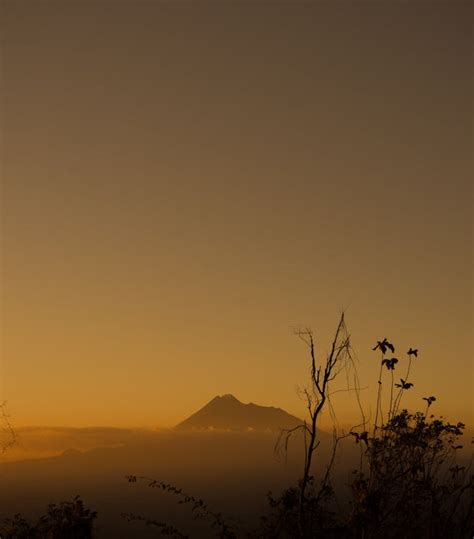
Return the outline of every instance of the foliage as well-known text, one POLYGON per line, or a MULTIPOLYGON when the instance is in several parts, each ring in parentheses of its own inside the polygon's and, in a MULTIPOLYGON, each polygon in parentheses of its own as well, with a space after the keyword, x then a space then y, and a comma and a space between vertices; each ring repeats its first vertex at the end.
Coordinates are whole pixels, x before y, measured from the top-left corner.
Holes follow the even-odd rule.
POLYGON ((459 443, 464 427, 462 423, 452 424, 442 419, 427 416, 421 412, 413 413, 403 410, 381 427, 380 432, 364 441, 365 470, 356 471, 351 485, 353 510, 348 523, 356 536, 365 537, 469 537, 473 527, 472 501, 474 494, 473 477, 467 467, 456 464, 456 451, 462 447, 459 443))
MULTIPOLYGON (((472 538, 474 530, 474 481, 470 466, 458 464, 457 453, 462 447, 460 441, 465 427, 463 423, 452 423, 427 413, 436 400, 435 396, 423 397, 427 404, 425 411, 412 413, 405 409, 398 411, 404 392, 414 387, 414 383, 408 381, 412 366, 412 359, 418 357, 418 349, 409 348, 407 372, 399 383, 394 383, 394 372, 399 362, 398 358, 385 356, 388 352, 395 353, 395 346, 384 337, 373 349, 381 352, 375 420, 370 433, 363 413, 361 429, 348 432, 360 449, 361 456, 359 469, 355 470, 348 485, 350 502, 348 510, 334 511, 336 498, 325 476, 321 481, 320 490, 314 489, 314 477, 303 506, 304 518, 298 518, 297 500, 301 493, 301 483, 287 490, 277 499, 270 497, 270 512, 263 520, 260 537, 292 537, 405 538, 472 538), (383 398, 383 366, 390 376, 388 409, 384 421, 383 398), (394 388, 399 390, 394 397, 394 388)), ((335 439, 335 449, 338 440, 347 435, 343 434, 335 439)))
POLYGON ((62 502, 58 504, 50 504, 46 514, 40 517, 36 524, 32 524, 18 514, 11 518, 5 519, 0 525, 0 537, 6 539, 91 539, 93 531, 93 521, 98 516, 96 512, 85 508, 84 504, 80 497, 76 496, 71 502, 62 502))
POLYGON ((310 475, 304 499, 303 512, 305 516, 303 529, 300 524, 300 510, 301 480, 296 487, 291 487, 285 490, 280 497, 275 498, 269 493, 268 498, 270 509, 269 514, 262 517, 262 524, 260 529, 255 535, 262 537, 312 537, 311 530, 317 530, 323 537, 331 537, 340 531, 336 513, 331 507, 334 491, 330 485, 321 485, 321 488, 314 488, 314 477, 310 475))
POLYGON ((29 521, 25 519, 19 514, 15 514, 12 518, 6 518, 0 525, 0 536, 11 539, 32 539, 38 537, 36 529, 29 521))

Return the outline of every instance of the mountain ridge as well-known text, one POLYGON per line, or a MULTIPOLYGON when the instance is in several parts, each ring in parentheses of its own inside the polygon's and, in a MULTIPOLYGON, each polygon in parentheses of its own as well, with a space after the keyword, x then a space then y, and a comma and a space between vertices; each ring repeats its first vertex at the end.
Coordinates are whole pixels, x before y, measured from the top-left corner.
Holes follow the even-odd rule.
POLYGON ((219 430, 242 431, 276 431, 286 428, 292 428, 303 423, 302 420, 280 408, 258 405, 252 402, 246 404, 240 401, 232 394, 217 395, 200 409, 174 427, 178 430, 219 430))

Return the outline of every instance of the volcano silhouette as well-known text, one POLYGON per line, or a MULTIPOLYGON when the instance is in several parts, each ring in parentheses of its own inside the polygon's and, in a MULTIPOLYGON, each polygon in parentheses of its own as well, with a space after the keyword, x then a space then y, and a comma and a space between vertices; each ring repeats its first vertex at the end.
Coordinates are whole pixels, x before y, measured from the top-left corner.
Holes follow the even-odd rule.
POLYGON ((244 404, 231 394, 221 396, 217 396, 202 408, 175 427, 179 430, 213 430, 211 429, 238 431, 277 431, 283 428, 292 428, 303 423, 301 420, 279 408, 257 405, 253 403, 244 404))

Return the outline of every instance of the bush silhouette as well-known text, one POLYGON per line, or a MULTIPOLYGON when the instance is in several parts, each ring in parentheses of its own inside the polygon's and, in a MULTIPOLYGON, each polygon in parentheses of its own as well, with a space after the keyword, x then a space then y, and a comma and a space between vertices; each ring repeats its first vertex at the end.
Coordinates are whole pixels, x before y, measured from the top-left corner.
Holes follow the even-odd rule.
POLYGON ((355 443, 360 444, 363 460, 360 468, 354 472, 350 483, 350 508, 344 513, 334 511, 334 492, 330 486, 315 487, 314 477, 304 503, 304 529, 298 530, 298 506, 299 486, 288 489, 277 499, 269 497, 270 514, 264 518, 260 537, 288 537, 413 538, 471 538, 474 527, 473 503, 474 497, 474 482, 468 466, 456 464, 456 451, 462 447, 459 441, 463 433, 464 424, 452 424, 442 419, 427 417, 422 411, 412 414, 403 410, 378 429, 376 435, 370 436, 367 432, 353 433, 355 443))
POLYGON ((357 471, 351 485, 353 496, 353 510, 349 523, 357 536, 414 537, 470 537, 472 529, 472 496, 474 492, 473 478, 465 467, 456 464, 456 451, 462 447, 459 442, 465 426, 461 423, 452 424, 444 420, 426 416, 423 412, 411 413, 403 410, 382 426, 378 434, 368 438, 364 443, 365 468, 357 471))
POLYGON ((96 512, 85 508, 84 504, 80 497, 76 496, 72 501, 49 505, 46 514, 40 517, 36 524, 32 524, 18 514, 12 518, 6 519, 0 525, 0 537, 11 539, 88 539, 92 538, 93 526, 93 521, 98 516, 96 512))
MULTIPOLYGON (((318 483, 311 476, 311 484, 302 506, 297 500, 301 493, 301 480, 296 487, 288 489, 277 499, 269 497, 270 513, 264 518, 260 535, 266 537, 294 537, 415 538, 472 538, 474 531, 474 481, 470 464, 462 465, 458 463, 457 452, 464 446, 460 443, 465 426, 462 422, 454 424, 428 413, 436 398, 432 396, 422 398, 427 403, 425 411, 412 413, 405 409, 399 410, 404 393, 415 386, 409 381, 413 358, 418 358, 418 349, 409 348, 407 371, 399 383, 394 383, 394 371, 401 365, 398 358, 385 355, 395 353, 395 346, 385 338, 377 342, 373 350, 381 353, 375 420, 370 432, 362 411, 362 428, 335 436, 334 455, 338 441, 350 434, 360 451, 360 464, 348 483, 350 504, 347 510, 334 511, 336 498, 330 479, 334 458, 330 461, 326 474, 318 483), (385 421, 382 402, 384 366, 389 375, 389 402, 385 421)), ((314 356, 311 352, 311 361, 314 366, 314 356)))

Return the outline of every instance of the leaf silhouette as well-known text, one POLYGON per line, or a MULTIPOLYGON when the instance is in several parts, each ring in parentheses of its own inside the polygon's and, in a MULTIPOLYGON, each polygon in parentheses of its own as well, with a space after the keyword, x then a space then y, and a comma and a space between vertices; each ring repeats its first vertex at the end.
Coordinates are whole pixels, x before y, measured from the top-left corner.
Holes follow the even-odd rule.
POLYGON ((393 344, 389 342, 387 338, 385 338, 381 341, 377 341, 377 342, 376 346, 372 349, 374 351, 378 349, 380 349, 382 353, 383 354, 384 354, 389 350, 393 353, 395 352, 395 348, 393 344))
POLYGON ((389 370, 393 370, 395 369, 395 365, 398 363, 398 359, 394 357, 390 359, 386 359, 388 358, 382 360, 382 365, 385 365, 388 371, 389 370))
POLYGON ((406 382, 405 380, 401 379, 400 380, 400 384, 395 384, 395 387, 405 389, 407 390, 413 387, 413 383, 406 382))

